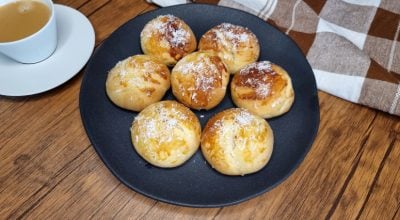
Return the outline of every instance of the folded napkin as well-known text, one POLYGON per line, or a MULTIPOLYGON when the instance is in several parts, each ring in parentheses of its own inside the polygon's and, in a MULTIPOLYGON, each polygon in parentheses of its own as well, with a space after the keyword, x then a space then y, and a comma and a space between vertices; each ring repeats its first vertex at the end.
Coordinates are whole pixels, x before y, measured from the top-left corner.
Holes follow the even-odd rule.
MULTIPOLYGON (((303 51, 313 69, 317 83, 318 89, 352 102, 364 105, 400 116, 400 0, 329 0, 325 1, 305 0, 255 0, 251 1, 243 0, 209 0, 195 2, 205 2, 238 9, 254 14, 276 27, 293 39, 303 51)), ((184 0, 152 0, 152 2, 161 6, 167 6, 192 2, 184 0)))

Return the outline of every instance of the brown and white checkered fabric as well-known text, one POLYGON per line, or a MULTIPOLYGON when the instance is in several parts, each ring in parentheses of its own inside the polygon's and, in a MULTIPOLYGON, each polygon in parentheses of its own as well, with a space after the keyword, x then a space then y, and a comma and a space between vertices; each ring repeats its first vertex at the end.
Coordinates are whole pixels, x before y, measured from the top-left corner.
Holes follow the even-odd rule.
MULTIPOLYGON (((400 0, 268 0, 208 0, 206 2, 239 9, 254 14, 270 23, 295 40, 306 56, 313 69, 319 89, 352 102, 358 103, 400 116, 400 0)), ((185 3, 187 0, 153 0, 153 2, 162 6, 185 3)))

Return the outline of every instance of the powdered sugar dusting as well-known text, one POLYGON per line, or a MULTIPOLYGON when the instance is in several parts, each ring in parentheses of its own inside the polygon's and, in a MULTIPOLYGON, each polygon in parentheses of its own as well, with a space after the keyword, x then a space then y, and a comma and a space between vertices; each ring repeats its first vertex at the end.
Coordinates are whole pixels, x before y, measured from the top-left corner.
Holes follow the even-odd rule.
POLYGON ((175 66, 174 70, 175 70, 181 74, 186 74, 191 73, 191 72, 199 69, 203 67, 199 65, 204 65, 201 63, 187 62, 185 63, 179 63, 179 64, 175 66))
POLYGON ((251 88, 255 88, 259 87, 260 84, 262 84, 264 83, 260 80, 256 78, 247 78, 245 82, 247 84, 245 85, 251 88))
POLYGON ((157 137, 157 131, 156 120, 153 118, 149 118, 145 124, 145 134, 147 138, 152 138, 157 137))
POLYGON ((260 84, 256 89, 256 93, 259 97, 263 98, 267 97, 270 93, 271 88, 271 84, 260 84))
POLYGON ((219 131, 224 129, 222 129, 224 126, 224 122, 223 124, 224 118, 223 118, 221 119, 220 119, 214 122, 214 123, 211 127, 212 131, 213 130, 219 131))
POLYGON ((118 76, 122 79, 124 79, 130 73, 131 73, 130 69, 132 69, 136 68, 137 63, 133 57, 129 57, 123 60, 118 62, 113 69, 117 69, 118 71, 118 76), (133 68, 128 68, 131 66, 133 68))
POLYGON ((143 63, 143 67, 144 67, 146 71, 154 72, 160 69, 160 66, 155 63, 151 61, 147 61, 143 63))
POLYGON ((160 120, 160 121, 164 122, 167 126, 166 128, 169 129, 174 127, 178 122, 178 120, 183 121, 187 120, 187 116, 183 113, 175 108, 174 107, 166 109, 165 107, 161 106, 159 106, 156 110, 158 114, 157 114, 160 120))
POLYGON ((171 133, 175 128, 179 127, 180 122, 188 120, 187 116, 182 112, 173 107, 168 109, 161 105, 154 110, 153 114, 148 115, 144 116, 145 115, 140 114, 134 119, 134 123, 137 123, 139 132, 140 130, 142 136, 146 140, 154 140, 160 142, 158 143, 168 142, 172 140, 171 133))
POLYGON ((262 62, 257 62, 257 64, 256 64, 258 69, 262 71, 266 71, 273 72, 271 64, 271 62, 267 61, 260 61, 262 62))
POLYGON ((214 86, 213 85, 215 80, 216 80, 214 75, 208 74, 204 74, 206 75, 196 76, 195 86, 195 90, 207 91, 211 89, 213 89, 214 86))
MULTIPOLYGON (((253 115, 249 112, 247 110, 241 109, 231 109, 236 113, 232 115, 236 116, 234 118, 235 123, 236 123, 241 126, 251 124, 254 120, 253 115)), ((229 116, 227 119, 225 116, 215 121, 211 128, 213 129, 220 130, 224 130, 226 126, 224 126, 224 122, 229 120, 229 116)))
POLYGON ((245 132, 249 129, 254 129, 249 127, 257 124, 255 127, 259 125, 256 118, 252 114, 246 110, 237 108, 238 109, 230 109, 228 114, 226 114, 221 118, 215 121, 210 128, 210 130, 216 132, 218 135, 218 140, 219 144, 226 147, 225 149, 229 151, 235 148, 241 149, 247 146, 251 141, 255 139, 257 134, 245 132), (241 133, 246 133, 246 135, 242 137, 241 133))
POLYGON ((171 37, 170 42, 173 46, 177 46, 186 42, 186 40, 190 37, 188 32, 184 29, 183 28, 177 29, 168 28, 169 31, 171 31, 172 39, 171 37))
MULTIPOLYGON (((191 62, 186 62, 177 66, 175 70, 181 74, 192 74, 195 79, 195 87, 189 90, 196 90, 207 91, 213 88, 214 82, 215 81, 222 77, 217 67, 211 60, 210 57, 204 54, 200 54, 197 59, 191 62), (218 78, 216 79, 216 77, 220 77, 218 78)), ((191 99, 196 98, 195 96, 191 99)))
POLYGON ((117 69, 119 70, 118 75, 119 77, 123 79, 124 78, 125 78, 127 74, 126 67, 125 69, 124 65, 126 61, 119 61, 115 66, 113 69, 117 69))
POLYGON ((251 114, 248 112, 243 110, 241 111, 237 115, 235 119, 236 122, 240 124, 238 125, 245 125, 250 124, 253 119, 251 114))
POLYGON ((272 68, 272 63, 268 61, 259 61, 261 62, 252 63, 248 65, 239 72, 239 75, 246 77, 249 77, 244 81, 245 85, 251 88, 254 88, 255 90, 256 95, 261 98, 264 98, 270 95, 271 91, 271 83, 268 82, 268 75, 275 75, 276 73, 272 68))
POLYGON ((179 47, 183 46, 188 43, 190 38, 190 34, 187 30, 183 28, 183 23, 180 19, 173 15, 167 14, 169 15, 163 15, 159 16, 151 21, 146 25, 141 33, 141 37, 149 38, 150 36, 157 35, 161 36, 162 38, 160 45, 167 44, 172 47, 179 47))
POLYGON ((218 40, 224 45, 222 46, 228 47, 233 44, 233 48, 236 49, 238 48, 240 44, 248 44, 250 41, 250 37, 254 38, 257 42, 257 39, 254 34, 246 28, 241 26, 235 25, 228 23, 222 23, 215 28, 211 30, 215 35, 218 40))
POLYGON ((248 74, 252 69, 256 69, 263 72, 271 72, 271 74, 275 74, 272 68, 271 62, 269 61, 259 61, 261 62, 257 62, 249 64, 239 72, 239 74, 244 75, 248 74))

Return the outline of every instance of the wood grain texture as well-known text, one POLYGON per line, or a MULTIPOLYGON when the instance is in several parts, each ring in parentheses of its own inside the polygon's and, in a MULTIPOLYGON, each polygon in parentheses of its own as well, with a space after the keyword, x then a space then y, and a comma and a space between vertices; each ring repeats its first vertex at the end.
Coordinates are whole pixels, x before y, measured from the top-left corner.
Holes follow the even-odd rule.
POLYGON ((77 9, 78 9, 83 5, 91 1, 92 0, 57 0, 52 2, 55 2, 53 3, 61 4, 77 9))
POLYGON ((399 219, 400 195, 400 137, 397 131, 395 136, 389 146, 389 148, 374 179, 372 187, 363 205, 359 215, 362 219, 399 219))
MULTIPOLYGON (((333 219, 354 219, 361 213, 373 190, 376 185, 378 178, 382 174, 382 169, 387 160, 389 155, 393 155, 392 151, 395 146, 396 139, 398 139, 399 128, 400 124, 396 117, 392 117, 382 113, 379 113, 375 119, 368 134, 364 147, 361 153, 354 172, 346 188, 343 192, 341 196, 333 210, 332 215, 333 219)), ((393 167, 393 171, 389 172, 395 176, 400 174, 398 171, 400 167, 393 167)), ((397 165, 400 165, 400 160, 397 160, 397 165)), ((400 186, 400 182, 397 182, 397 187, 400 186)), ((396 191, 396 189, 389 189, 391 190, 396 191)), ((396 178, 400 179, 400 175, 396 178)), ((395 205, 400 204, 395 202, 395 205)), ((400 190, 398 187, 397 191, 400 190)))
POLYGON ((96 36, 96 43, 99 43, 107 37, 122 24, 139 14, 144 12, 155 8, 155 6, 145 3, 141 0, 132 0, 128 1, 122 0, 114 0, 100 8, 88 17, 92 23, 95 28, 96 36))
MULTIPOLYGON (((360 106, 352 104, 319 91, 321 114, 321 121, 318 135, 311 150, 299 168, 284 182, 269 192, 246 202, 231 207, 199 209, 175 206, 153 200, 132 191, 119 182, 107 169, 96 154, 87 137, 81 122, 78 103, 82 72, 67 83, 47 93, 22 98, 0 97, 0 219, 193 219, 396 219, 400 219, 400 118, 360 106)), ((96 44, 100 43, 122 24, 139 14, 157 8, 141 0, 62 0, 55 2, 76 8, 86 15, 92 23, 96 32, 96 44)))

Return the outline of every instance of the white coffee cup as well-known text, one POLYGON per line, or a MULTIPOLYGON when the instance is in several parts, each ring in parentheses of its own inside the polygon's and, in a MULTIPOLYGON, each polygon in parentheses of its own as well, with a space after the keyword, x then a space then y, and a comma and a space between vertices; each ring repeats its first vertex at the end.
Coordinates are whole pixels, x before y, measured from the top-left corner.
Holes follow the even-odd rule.
MULTIPOLYGON (((9 57, 19 62, 24 63, 36 63, 44 60, 52 55, 55 50, 57 46, 57 33, 56 20, 53 2, 50 0, 37 0, 47 5, 50 10, 51 15, 49 19, 45 25, 38 31, 31 35, 22 39, 16 41, 6 42, 0 42, 0 52, 9 57)), ((16 0, 0 0, 0 6, 13 2, 16 0)))

